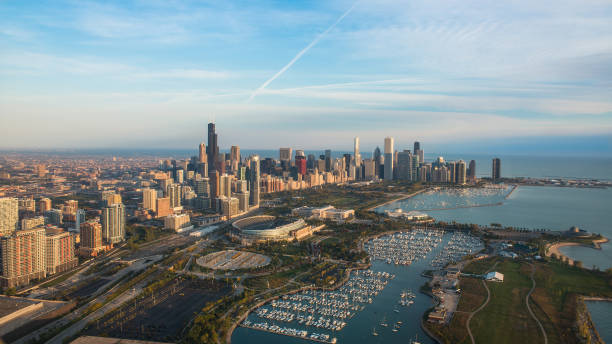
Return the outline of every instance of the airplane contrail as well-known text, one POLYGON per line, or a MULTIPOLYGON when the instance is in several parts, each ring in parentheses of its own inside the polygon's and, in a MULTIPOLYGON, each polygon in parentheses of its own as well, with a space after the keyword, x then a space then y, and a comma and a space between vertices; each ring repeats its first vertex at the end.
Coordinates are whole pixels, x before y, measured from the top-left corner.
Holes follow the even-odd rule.
POLYGON ((315 45, 328 33, 348 15, 354 8, 357 5, 358 1, 357 1, 346 11, 329 27, 325 31, 320 34, 309 44, 296 55, 292 60, 269 79, 263 83, 260 87, 253 91, 249 99, 250 102, 257 94, 263 90, 273 81, 280 76, 285 72, 296 62, 310 49, 315 45))

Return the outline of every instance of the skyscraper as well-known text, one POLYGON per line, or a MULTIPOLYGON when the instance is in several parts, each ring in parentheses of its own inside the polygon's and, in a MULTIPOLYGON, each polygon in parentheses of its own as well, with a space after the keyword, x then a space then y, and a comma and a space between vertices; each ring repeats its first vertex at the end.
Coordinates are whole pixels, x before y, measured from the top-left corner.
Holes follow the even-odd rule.
POLYGON ((111 244, 115 244, 124 240, 125 236, 125 207, 120 203, 108 206, 102 209, 101 221, 102 229, 102 235, 105 241, 111 244))
POLYGON ((34 229, 16 231, 10 235, 0 236, 0 286, 5 287, 13 287, 29 283, 30 280, 46 277, 45 263, 46 257, 45 253, 46 247, 46 238, 44 227, 32 228, 34 229))
POLYGON ((330 172, 332 168, 331 151, 331 150, 327 149, 329 150, 325 150, 325 170, 326 172, 330 172))
POLYGON ((358 167, 361 165, 360 144, 359 146, 359 137, 355 137, 354 140, 354 154, 355 166, 358 167))
POLYGON ((225 175, 221 175, 219 183, 219 197, 224 196, 230 198, 232 195, 231 188, 233 176, 231 175, 223 174, 225 175))
POLYGON ((209 185, 210 193, 211 205, 213 200, 219 196, 219 192, 220 176, 219 171, 213 170, 215 171, 211 171, 211 173, 209 176, 209 185))
POLYGON ((375 171, 375 175, 381 178, 381 174, 380 170, 381 170, 380 166, 382 163, 382 156, 381 151, 379 147, 375 147, 377 148, 374 150, 373 156, 375 171))
POLYGON ((412 156, 412 162, 411 166, 412 170, 411 175, 411 180, 413 181, 417 181, 418 179, 418 171, 420 163, 420 159, 418 155, 414 154, 412 156))
POLYGON ((469 164, 468 172, 467 175, 467 179, 471 182, 475 182, 476 178, 476 164, 475 160, 471 160, 469 164))
POLYGON ((286 161, 290 161, 292 156, 292 148, 280 148, 279 151, 279 159, 281 162, 286 161))
POLYGON ((302 155, 296 155, 295 160, 295 164, 297 172, 297 173, 302 175, 303 177, 306 173, 307 169, 307 163, 306 158, 302 155))
POLYGON ((238 171, 238 167, 241 159, 240 152, 240 147, 238 146, 231 146, 230 153, 230 163, 232 172, 236 172, 238 171))
POLYGON ((19 219, 18 204, 18 200, 15 198, 0 198, 0 236, 13 234, 17 229, 19 219))
POLYGON ((207 150, 209 170, 210 171, 217 169, 219 169, 218 155, 219 151, 217 140, 217 135, 215 132, 215 123, 208 123, 208 145, 207 150))
POLYGON ((455 182, 458 184, 462 185, 466 183, 466 166, 465 161, 461 160, 456 163, 455 168, 456 169, 455 176, 455 182))
POLYGON ((403 180, 412 180, 412 155, 409 150, 405 150, 398 153, 397 165, 398 173, 398 179, 403 180))
POLYGON ((256 156, 251 157, 249 178, 250 194, 250 206, 258 206, 260 201, 260 165, 259 156, 255 155, 256 156))
POLYGON ((180 207, 181 205, 181 189, 182 189, 181 185, 175 184, 169 184, 167 188, 166 193, 166 197, 169 197, 170 201, 170 206, 171 208, 180 207))
POLYGON ((316 162, 316 158, 315 158, 314 154, 308 154, 307 161, 307 169, 314 169, 315 167, 316 162))
POLYGON ((205 143, 201 142, 199 146, 199 153, 198 162, 201 163, 207 163, 207 149, 205 143))
POLYGON ((156 209, 157 191, 154 189, 146 188, 142 190, 143 204, 143 209, 148 210, 154 211, 155 213, 156 209))
POLYGON ((386 137, 384 141, 385 146, 384 147, 384 180, 389 181, 393 180, 393 172, 394 168, 393 163, 394 159, 393 154, 394 156, 394 139, 391 137, 386 137))
POLYGON ((90 221, 82 224, 81 228, 80 237, 80 254, 87 256, 95 255, 97 251, 102 249, 103 246, 102 241, 102 228, 99 222, 90 221))
POLYGON ((420 142, 416 141, 415 140, 414 145, 413 154, 419 157, 419 161, 422 163, 424 163, 424 153, 420 146, 420 142))
POLYGON ((447 161, 447 166, 450 176, 448 182, 452 183, 456 183, 457 182, 456 177, 456 162, 452 161, 448 162, 447 161))
POLYGON ((160 198, 157 198, 156 205, 156 216, 157 218, 161 218, 167 216, 172 213, 172 211, 170 207, 170 201, 169 197, 164 197, 160 198))
POLYGON ((495 182, 499 179, 501 178, 501 162, 499 158, 493 158, 492 163, 492 181, 495 182))
POLYGON ((75 255, 75 238, 73 234, 59 229, 48 229, 46 232, 46 245, 45 252, 46 260, 45 265, 47 274, 53 274, 65 271, 76 266, 78 262, 78 260, 75 255))

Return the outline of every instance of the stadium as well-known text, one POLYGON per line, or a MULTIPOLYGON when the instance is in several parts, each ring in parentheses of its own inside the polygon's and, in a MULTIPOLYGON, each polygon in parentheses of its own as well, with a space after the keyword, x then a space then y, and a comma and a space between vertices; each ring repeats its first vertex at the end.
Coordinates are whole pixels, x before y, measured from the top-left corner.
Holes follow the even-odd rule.
POLYGON ((298 240, 311 234, 314 230, 302 219, 282 219, 266 215, 261 215, 244 218, 236 221, 232 224, 232 228, 230 232, 230 236, 246 244, 270 241, 286 241, 296 239, 298 240))

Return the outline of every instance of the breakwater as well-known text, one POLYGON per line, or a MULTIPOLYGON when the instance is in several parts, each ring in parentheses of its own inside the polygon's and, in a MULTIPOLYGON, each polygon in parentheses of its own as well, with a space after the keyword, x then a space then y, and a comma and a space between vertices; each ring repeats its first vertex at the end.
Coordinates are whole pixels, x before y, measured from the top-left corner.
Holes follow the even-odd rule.
POLYGON ((419 190, 410 194, 404 195, 401 196, 401 197, 386 201, 380 204, 375 205, 365 210, 369 211, 373 211, 377 208, 393 203, 399 201, 413 197, 426 191, 434 191, 438 189, 439 188, 425 188, 420 190, 419 190))

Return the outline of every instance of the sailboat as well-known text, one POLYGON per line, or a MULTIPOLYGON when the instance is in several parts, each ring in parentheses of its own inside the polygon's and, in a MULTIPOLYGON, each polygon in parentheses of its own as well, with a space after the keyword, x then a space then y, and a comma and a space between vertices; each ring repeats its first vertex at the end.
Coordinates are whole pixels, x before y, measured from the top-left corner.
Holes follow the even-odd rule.
POLYGON ((372 335, 374 336, 378 336, 378 334, 375 329, 376 328, 373 328, 372 335))
POLYGON ((418 341, 418 335, 415 335, 415 339, 411 339, 410 342, 410 344, 420 344, 422 343, 418 341))
POLYGON ((388 325, 386 322, 386 317, 383 317, 382 321, 381 321, 380 325, 384 327, 387 327, 388 325))

